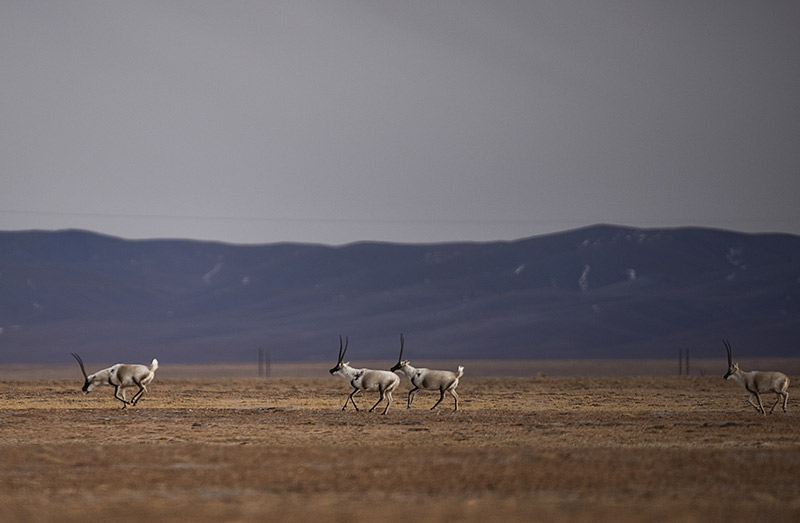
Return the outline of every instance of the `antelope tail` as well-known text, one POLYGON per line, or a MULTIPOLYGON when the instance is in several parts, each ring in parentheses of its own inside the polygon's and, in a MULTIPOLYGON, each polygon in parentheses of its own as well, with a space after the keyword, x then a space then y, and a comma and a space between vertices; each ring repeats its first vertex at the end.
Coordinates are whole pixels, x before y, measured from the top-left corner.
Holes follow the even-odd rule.
POLYGON ((463 375, 464 371, 464 367, 459 365, 456 377, 457 379, 459 378, 463 375))
POLYGON ((151 372, 153 372, 157 369, 159 365, 158 360, 154 358, 151 363, 150 368, 151 372))

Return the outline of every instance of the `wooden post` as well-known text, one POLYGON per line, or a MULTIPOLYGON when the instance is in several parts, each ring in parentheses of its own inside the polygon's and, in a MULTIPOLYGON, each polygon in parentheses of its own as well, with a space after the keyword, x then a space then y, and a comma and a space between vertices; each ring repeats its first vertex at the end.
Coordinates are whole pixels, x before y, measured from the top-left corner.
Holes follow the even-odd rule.
POLYGON ((686 375, 689 376, 690 374, 690 353, 689 349, 686 349, 686 359, 685 357, 686 365, 686 375))

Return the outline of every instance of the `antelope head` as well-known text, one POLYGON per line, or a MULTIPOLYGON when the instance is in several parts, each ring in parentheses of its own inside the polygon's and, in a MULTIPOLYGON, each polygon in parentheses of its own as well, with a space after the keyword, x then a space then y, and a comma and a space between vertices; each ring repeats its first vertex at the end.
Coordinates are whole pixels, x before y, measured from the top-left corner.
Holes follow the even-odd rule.
POLYGON ((342 362, 345 355, 347 348, 349 344, 349 337, 347 337, 343 349, 342 344, 342 338, 340 334, 340 342, 339 353, 337 362, 336 366, 330 369, 330 373, 334 374, 339 371, 345 366, 349 365, 349 362, 342 362))
POLYGON ((85 382, 82 388, 82 390, 86 395, 93 390, 99 384, 97 380, 95 380, 95 375, 87 375, 83 362, 79 355, 75 353, 70 353, 78 362, 85 379, 85 382))
POLYGON ((728 364, 728 369, 727 373, 723 376, 726 380, 732 375, 739 371, 738 363, 734 363, 732 360, 732 355, 730 343, 726 340, 723 341, 726 347, 727 352, 728 364))
POLYGON ((407 360, 403 361, 402 358, 404 346, 404 338, 401 332, 400 337, 401 346, 398 361, 390 370, 393 372, 395 372, 400 369, 404 366, 410 362, 407 360))

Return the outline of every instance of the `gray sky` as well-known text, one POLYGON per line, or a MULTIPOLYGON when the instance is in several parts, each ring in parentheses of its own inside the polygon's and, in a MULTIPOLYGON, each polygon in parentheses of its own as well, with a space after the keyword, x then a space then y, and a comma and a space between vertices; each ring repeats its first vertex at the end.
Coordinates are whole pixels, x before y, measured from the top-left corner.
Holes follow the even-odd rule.
POLYGON ((699 225, 739 230, 800 232, 800 1, 758 1, 429 1, 65 1, 1 0, 0 5, 0 230, 82 228, 129 238, 181 237, 248 243, 292 241, 338 244, 360 240, 411 242, 513 239, 603 222, 648 227, 699 225))

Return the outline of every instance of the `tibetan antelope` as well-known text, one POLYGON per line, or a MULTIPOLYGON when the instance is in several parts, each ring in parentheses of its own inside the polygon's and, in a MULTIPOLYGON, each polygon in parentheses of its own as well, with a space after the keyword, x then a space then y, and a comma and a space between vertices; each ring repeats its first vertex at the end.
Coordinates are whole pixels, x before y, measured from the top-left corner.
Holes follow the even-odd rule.
POLYGON ((341 335, 337 365, 329 371, 332 375, 337 375, 346 380, 353 388, 342 409, 346 409, 348 402, 352 402, 354 409, 358 410, 353 397, 362 391, 378 391, 380 395, 378 400, 368 412, 372 412, 385 398, 387 402, 383 414, 386 414, 392 401, 392 393, 400 383, 400 378, 394 373, 389 371, 368 369, 364 368, 358 369, 351 367, 348 362, 342 362, 350 340, 347 338, 343 349, 341 335))
POLYGON ((129 405, 136 405, 146 389, 146 385, 151 382, 158 367, 158 361, 154 359, 149 367, 141 364, 116 364, 106 369, 101 370, 91 375, 87 375, 83 361, 77 353, 70 353, 78 362, 85 379, 82 390, 86 395, 99 385, 110 385, 114 387, 114 397, 122 402, 125 409, 129 405), (129 402, 126 398, 125 388, 139 387, 137 391, 129 402))
POLYGON ((782 398, 783 400, 782 408, 785 413, 788 397, 789 378, 784 374, 780 372, 743 371, 732 360, 731 346, 727 340, 723 340, 726 347, 728 360, 728 370, 723 379, 732 379, 747 390, 750 394, 748 401, 759 413, 766 415, 759 393, 774 392, 777 396, 776 400, 769 412, 771 414, 782 398))
POLYGON ((407 409, 410 409, 417 390, 421 389, 431 389, 440 391, 440 397, 431 408, 431 410, 435 409, 444 397, 445 392, 449 392, 454 399, 455 405, 454 410, 458 411, 458 396, 455 389, 457 388, 459 382, 459 378, 463 375, 464 367, 459 365, 457 373, 443 370, 432 370, 425 368, 416 368, 410 365, 409 360, 402 360, 404 345, 404 338, 402 334, 400 336, 401 343, 400 354, 397 363, 391 369, 392 372, 400 371, 410 380, 413 387, 409 392, 407 409))

